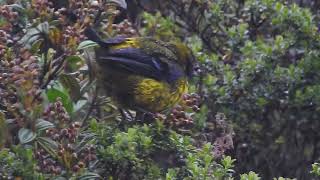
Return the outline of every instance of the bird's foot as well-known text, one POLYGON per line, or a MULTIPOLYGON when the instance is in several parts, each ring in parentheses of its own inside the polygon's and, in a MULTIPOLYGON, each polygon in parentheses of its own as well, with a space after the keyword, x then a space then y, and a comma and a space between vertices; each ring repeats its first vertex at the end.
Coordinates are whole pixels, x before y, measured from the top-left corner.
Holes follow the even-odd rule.
POLYGON ((149 112, 137 112, 135 119, 138 122, 146 123, 150 123, 154 121, 156 116, 156 114, 149 112))
POLYGON ((127 110, 123 109, 119 109, 121 115, 123 120, 131 121, 135 120, 135 119, 131 112, 127 110))

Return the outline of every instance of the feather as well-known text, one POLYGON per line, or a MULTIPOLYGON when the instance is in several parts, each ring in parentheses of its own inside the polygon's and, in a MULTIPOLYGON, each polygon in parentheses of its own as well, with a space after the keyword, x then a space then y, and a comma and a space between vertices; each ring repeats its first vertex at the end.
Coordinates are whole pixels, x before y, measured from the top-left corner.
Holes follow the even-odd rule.
POLYGON ((154 66, 152 66, 148 64, 124 57, 108 56, 104 57, 100 57, 100 61, 97 63, 104 65, 104 64, 118 71, 126 71, 130 73, 147 77, 153 78, 159 80, 163 80, 165 76, 164 72, 161 71, 154 66))
POLYGON ((180 78, 184 76, 183 70, 177 65, 173 63, 169 64, 169 63, 165 58, 161 56, 156 56, 154 53, 152 56, 139 49, 135 48, 126 48, 114 49, 112 46, 107 53, 104 49, 98 50, 97 57, 97 62, 102 65, 106 65, 117 71, 125 71, 129 73, 143 76, 147 78, 152 78, 161 81, 165 81, 169 83, 169 84, 174 82, 180 78))
POLYGON ((122 37, 118 37, 112 38, 108 40, 103 40, 98 34, 92 27, 89 27, 85 29, 84 32, 85 35, 88 39, 97 43, 101 46, 106 48, 113 45, 123 43, 121 42, 125 42, 126 38, 122 37))
POLYGON ((108 54, 111 56, 118 57, 124 57, 129 59, 133 61, 139 62, 147 65, 159 71, 165 71, 165 68, 167 63, 163 61, 159 58, 152 56, 148 55, 139 49, 135 48, 126 48, 122 49, 110 50, 108 54))

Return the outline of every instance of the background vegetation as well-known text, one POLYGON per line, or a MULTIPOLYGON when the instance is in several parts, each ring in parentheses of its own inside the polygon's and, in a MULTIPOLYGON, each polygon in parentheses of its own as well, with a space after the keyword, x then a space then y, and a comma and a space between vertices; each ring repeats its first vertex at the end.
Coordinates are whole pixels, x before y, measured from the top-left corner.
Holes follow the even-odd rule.
POLYGON ((320 77, 320 21, 320 3, 316 0, 279 1, 273 0, 168 0, 164 1, 148 0, 84 0, 80 1, 44 0, 0 0, 0 168, 0 179, 187 179, 239 179, 243 180, 296 178, 301 179, 315 179, 320 176, 319 155, 320 77), (105 33, 105 38, 117 36, 150 36, 166 41, 182 41, 192 49, 200 64, 199 75, 191 81, 190 94, 184 96, 183 101, 168 115, 161 114, 151 122, 129 121, 120 116, 115 106, 98 89, 88 60, 92 59, 92 48, 96 45, 83 35, 84 28, 95 21, 100 31, 105 33))

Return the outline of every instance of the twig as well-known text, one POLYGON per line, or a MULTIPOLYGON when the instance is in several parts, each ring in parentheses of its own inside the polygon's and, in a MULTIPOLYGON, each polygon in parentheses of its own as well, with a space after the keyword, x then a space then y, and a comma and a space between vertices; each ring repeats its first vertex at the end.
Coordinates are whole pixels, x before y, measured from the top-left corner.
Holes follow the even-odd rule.
POLYGON ((87 122, 95 106, 95 103, 98 96, 98 89, 96 86, 94 93, 92 101, 91 101, 89 109, 85 116, 85 117, 82 122, 82 127, 84 127, 89 123, 87 122))

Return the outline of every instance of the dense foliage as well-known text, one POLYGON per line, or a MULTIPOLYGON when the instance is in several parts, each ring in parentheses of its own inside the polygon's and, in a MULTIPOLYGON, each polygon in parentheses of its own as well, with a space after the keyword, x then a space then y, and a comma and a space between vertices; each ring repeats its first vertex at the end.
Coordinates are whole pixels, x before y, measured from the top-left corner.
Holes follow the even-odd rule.
POLYGON ((97 179, 239 179, 243 180, 274 179, 282 180, 290 178, 311 179, 320 176, 319 153, 320 144, 319 123, 320 58, 319 1, 233 0, 169 0, 163 1, 125 0, 84 0, 80 1, 68 0, 7 0, 0 3, 0 179, 97 179), (87 40, 83 33, 84 28, 91 24, 107 38, 117 36, 150 36, 167 41, 182 41, 190 46, 199 62, 199 75, 190 81, 190 94, 184 95, 182 101, 167 114, 158 114, 144 121, 132 120, 130 112, 120 115, 115 105, 99 89, 92 64, 94 43, 87 40))
POLYGON ((208 97, 207 101, 208 107, 213 113, 222 112, 233 121, 236 133, 235 140, 235 156, 239 163, 239 171, 247 171, 256 166, 267 179, 281 175, 303 179, 310 179, 306 173, 314 159, 319 157, 319 121, 319 98, 318 94, 319 88, 319 57, 320 39, 317 23, 313 21, 312 13, 307 9, 303 9, 294 4, 286 6, 279 2, 271 0, 267 1, 246 1, 245 5, 236 24, 228 24, 231 20, 221 9, 227 2, 213 5, 213 17, 222 19, 218 23, 226 25, 220 31, 226 35, 221 37, 221 45, 224 50, 223 56, 216 54, 210 55, 213 57, 200 56, 210 68, 204 79, 208 97))
MULTIPOLYGON (((232 119, 237 136, 235 138, 235 156, 239 163, 239 171, 247 171, 256 166, 263 175, 268 178, 281 175, 303 179, 309 179, 307 172, 313 160, 319 157, 319 131, 319 99, 318 95, 319 85, 319 42, 320 38, 317 24, 312 20, 313 16, 309 10, 300 8, 295 4, 286 6, 276 1, 247 1, 238 24, 232 25, 226 24, 227 28, 222 31, 228 35, 223 39, 225 51, 225 56, 213 55, 209 62, 211 68, 205 78, 208 92, 208 108, 216 112, 224 112, 228 118, 232 119)), ((220 6, 214 5, 215 12, 220 13, 220 6)), ((228 17, 218 16, 227 22, 228 17)))

